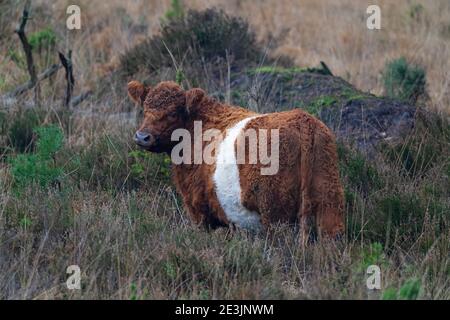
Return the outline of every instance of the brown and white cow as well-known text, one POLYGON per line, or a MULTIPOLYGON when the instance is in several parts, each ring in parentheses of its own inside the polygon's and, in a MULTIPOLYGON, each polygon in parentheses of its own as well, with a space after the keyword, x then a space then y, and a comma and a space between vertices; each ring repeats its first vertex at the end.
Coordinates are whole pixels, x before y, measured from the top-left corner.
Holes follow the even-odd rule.
MULTIPOLYGON (((343 190, 339 178, 336 145, 334 136, 322 122, 300 109, 270 114, 258 114, 247 109, 221 103, 207 96, 203 90, 197 88, 186 91, 174 82, 162 82, 154 87, 147 87, 137 81, 133 81, 128 84, 128 92, 131 99, 144 107, 144 120, 134 139, 139 146, 151 152, 164 152, 170 155, 178 142, 172 140, 172 134, 175 130, 184 129, 193 134, 195 123, 201 122, 203 132, 213 128, 223 133, 223 139, 217 139, 213 154, 216 161, 212 163, 184 163, 173 165, 173 179, 178 191, 182 196, 186 210, 194 222, 213 228, 232 225, 248 229, 259 229, 277 222, 300 223, 304 230, 315 228, 319 235, 333 237, 342 233, 344 228, 343 205, 343 190), (279 160, 277 173, 270 175, 261 174, 262 163, 239 163, 235 161, 222 162, 218 160, 227 158, 236 159, 237 144, 245 130, 256 129, 278 130, 278 148, 279 160)), ((205 148, 213 142, 202 141, 201 147, 205 148)), ((267 144, 275 143, 270 136, 266 140, 267 144)), ((247 157, 250 151, 247 147, 247 157)))

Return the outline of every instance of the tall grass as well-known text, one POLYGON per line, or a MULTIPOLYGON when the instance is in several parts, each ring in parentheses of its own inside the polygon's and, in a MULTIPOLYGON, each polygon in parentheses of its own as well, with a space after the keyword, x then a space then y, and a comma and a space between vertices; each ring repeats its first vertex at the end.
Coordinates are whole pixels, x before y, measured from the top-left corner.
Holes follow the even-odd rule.
MULTIPOLYGON (((73 299, 82 298, 105 299, 239 299, 243 298, 376 299, 450 299, 449 267, 450 235, 450 127, 444 118, 420 123, 402 145, 384 147, 372 161, 345 145, 339 146, 340 170, 346 196, 346 233, 342 240, 301 246, 295 226, 278 225, 268 232, 256 235, 222 229, 208 232, 190 223, 171 182, 167 159, 137 150, 131 139, 137 121, 125 94, 114 89, 105 76, 118 66, 120 54, 159 29, 160 18, 170 9, 170 1, 79 1, 84 17, 82 30, 70 36, 78 88, 103 86, 108 94, 92 98, 76 110, 54 110, 52 106, 58 105, 64 82, 62 73, 41 89, 49 108, 24 112, 21 100, 9 111, 0 114, 0 299, 73 299), (41 184, 35 178, 18 185, 13 160, 33 159, 58 173, 50 183, 41 184), (45 160, 39 157, 39 130, 50 124, 65 137, 45 160), (369 291, 366 286, 366 268, 372 264, 380 265, 382 273, 382 290, 369 291), (73 263, 81 267, 81 290, 68 290, 66 268, 73 263)), ((387 60, 403 56, 425 67, 433 106, 442 111, 448 110, 449 68, 446 26, 450 12, 446 1, 429 1, 419 10, 405 0, 394 3, 381 1, 384 30, 373 33, 364 28, 365 2, 343 1, 337 3, 307 0, 298 5, 288 1, 264 1, 256 7, 253 2, 197 1, 189 2, 189 7, 200 8, 217 5, 226 11, 247 17, 261 39, 272 33, 272 47, 279 46, 272 54, 287 54, 301 66, 317 65, 319 60, 325 60, 334 73, 349 80, 360 88, 380 93, 382 89, 381 73, 387 60), (318 28, 318 21, 328 22, 318 28)), ((0 57, 0 93, 26 80, 27 74, 21 62, 20 48, 12 33, 2 37, 1 52, 11 53, 0 57)), ((48 8, 46 0, 33 2, 43 18, 29 23, 30 32, 36 32, 50 25, 58 37, 64 38, 65 5, 61 1, 48 8)), ((20 12, 8 6, 8 20, 0 19, 2 26, 17 22, 20 12)))
MULTIPOLYGON (((191 224, 171 183, 165 160, 144 154, 130 146, 128 136, 115 134, 104 127, 93 139, 91 143, 81 149, 66 135, 64 145, 53 154, 54 165, 62 170, 58 185, 23 184, 20 195, 14 191, 14 170, 4 162, 0 171, 0 269, 0 298, 5 299, 110 299, 267 299, 450 299, 448 272, 450 242, 449 225, 450 199, 448 195, 450 176, 442 175, 444 163, 436 161, 422 171, 411 174, 395 169, 403 163, 388 152, 372 163, 345 146, 340 146, 340 169, 346 192, 346 214, 347 230, 344 238, 336 242, 322 242, 302 247, 296 227, 287 225, 277 225, 268 232, 255 235, 224 229, 209 232, 191 224), (380 266, 382 273, 382 290, 369 291, 366 287, 366 268, 373 264, 380 266), (68 290, 65 283, 67 279, 66 268, 72 264, 80 265, 82 290, 68 290)), ((30 154, 38 153, 40 143, 37 139, 37 146, 30 154)), ((10 157, 21 151, 11 151, 10 157)))

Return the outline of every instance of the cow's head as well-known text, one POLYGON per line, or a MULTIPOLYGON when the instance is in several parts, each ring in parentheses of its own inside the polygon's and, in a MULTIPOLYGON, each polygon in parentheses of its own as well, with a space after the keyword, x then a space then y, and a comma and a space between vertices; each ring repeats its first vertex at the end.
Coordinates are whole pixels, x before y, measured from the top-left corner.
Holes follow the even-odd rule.
POLYGON ((171 140, 172 132, 177 129, 186 127, 186 122, 189 118, 190 110, 194 105, 198 104, 205 94, 203 90, 199 89, 192 89, 188 91, 184 91, 179 85, 173 82, 161 82, 155 87, 148 87, 137 81, 133 81, 128 84, 128 94, 132 100, 140 105, 144 107, 144 119, 142 124, 139 129, 135 134, 134 140, 140 147, 153 152, 170 152, 174 144, 171 140))

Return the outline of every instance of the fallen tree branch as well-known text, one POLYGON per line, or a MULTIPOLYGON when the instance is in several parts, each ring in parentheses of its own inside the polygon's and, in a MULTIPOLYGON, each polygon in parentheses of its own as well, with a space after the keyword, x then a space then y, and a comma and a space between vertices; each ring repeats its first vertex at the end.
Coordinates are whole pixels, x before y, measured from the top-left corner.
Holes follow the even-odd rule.
POLYGON ((90 90, 86 90, 88 91, 83 92, 79 95, 75 97, 71 100, 70 107, 72 107, 72 108, 76 106, 82 102, 90 96, 91 96, 93 92, 90 90))
MULTIPOLYGON (((16 88, 12 91, 4 95, 5 96, 0 96, 0 102, 6 107, 13 105, 16 101, 16 97, 24 92, 33 88, 31 81, 30 81, 16 88)), ((61 64, 54 64, 42 73, 38 75, 37 83, 50 77, 54 74, 61 68, 61 64)), ((72 98, 69 105, 71 107, 75 107, 92 95, 93 91, 89 89, 83 92, 79 95, 72 98)))
MULTIPOLYGON (((87 90, 76 96, 71 99, 70 106, 71 108, 75 107, 91 96, 94 92, 91 90, 87 90)), ((13 106, 17 101, 16 97, 12 96, 4 95, 5 96, 0 96, 0 108, 5 107, 5 108, 9 108, 13 106)), ((24 105, 25 109, 29 109, 33 107, 33 105, 29 103, 24 105)), ((58 103, 53 106, 55 109, 62 105, 58 103)), ((59 64, 57 68, 60 68, 59 64)))
POLYGON ((4 98, 12 98, 16 97, 29 90, 34 88, 36 84, 50 77, 54 74, 61 68, 61 64, 54 64, 48 68, 38 75, 35 82, 31 80, 21 85, 20 85, 5 95, 4 98))

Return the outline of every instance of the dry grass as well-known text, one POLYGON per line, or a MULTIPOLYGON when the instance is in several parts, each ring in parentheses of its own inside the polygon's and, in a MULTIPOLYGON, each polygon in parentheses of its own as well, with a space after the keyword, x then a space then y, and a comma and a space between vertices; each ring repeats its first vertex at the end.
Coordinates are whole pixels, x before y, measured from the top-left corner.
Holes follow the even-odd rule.
MULTIPOLYGON (((431 107, 446 112, 450 112, 450 43, 450 6, 447 0, 419 1, 404 0, 394 1, 378 1, 382 11, 382 31, 371 31, 366 28, 366 8, 372 2, 347 0, 338 1, 318 0, 288 1, 270 0, 256 3, 247 1, 194 0, 185 2, 188 8, 203 9, 207 7, 219 7, 231 14, 245 17, 253 27, 260 39, 264 39, 270 34, 277 43, 277 50, 271 53, 291 56, 299 66, 317 65, 320 60, 326 61, 334 73, 349 81, 358 88, 378 94, 382 93, 381 71, 388 60, 404 56, 412 62, 422 65, 427 71, 428 90, 432 100, 431 107)), ((137 1, 73 1, 81 6, 83 15, 83 30, 68 34, 65 29, 65 1, 51 3, 41 0, 35 2, 47 13, 46 18, 31 21, 29 29, 33 31, 50 24, 64 40, 68 35, 73 44, 75 64, 77 68, 80 87, 92 85, 117 65, 118 55, 148 36, 158 32, 160 20, 170 5, 170 1, 141 0, 137 1)), ((3 55, 11 47, 18 48, 18 42, 4 42, 0 57, 0 69, 7 83, 16 83, 25 78, 25 70, 18 74, 15 66, 3 55)), ((19 12, 14 9, 9 27, 14 28, 19 12)), ((64 48, 66 44, 62 39, 59 46, 64 48)))
POLYGON ((230 235, 223 229, 208 233, 187 223, 170 188, 162 186, 153 190, 119 192, 112 196, 110 191, 69 188, 62 192, 29 190, 22 200, 2 192, 0 222, 2 233, 0 251, 1 255, 0 298, 5 299, 243 299, 379 299, 388 288, 400 288, 413 278, 420 282, 418 299, 449 299, 448 266, 449 234, 437 236, 424 250, 425 241, 436 231, 429 223, 417 240, 405 245, 400 239, 387 250, 378 251, 364 240, 347 240, 331 243, 321 243, 302 248, 299 244, 298 234, 289 226, 278 226, 270 233, 254 237, 243 233, 230 235), (365 270, 370 263, 380 265, 382 272, 382 291, 367 291, 365 270), (67 277, 64 270, 71 264, 78 264, 82 271, 82 290, 69 291, 65 284, 67 277), (31 222, 26 227, 22 222, 24 213, 31 222))
MULTIPOLYGON (((167 166, 162 158, 146 158, 141 172, 134 165, 139 162, 129 153, 136 150, 130 140, 135 122, 127 98, 111 88, 107 96, 92 100, 68 116, 46 107, 41 123, 56 122, 65 132, 65 145, 55 158, 55 165, 63 168, 64 174, 59 184, 45 189, 33 184, 19 193, 14 188, 10 162, 17 154, 2 135, 0 144, 0 299, 182 299, 298 298, 317 299, 378 299, 398 291, 397 298, 450 299, 450 219, 450 187, 449 134, 440 132, 433 136, 433 127, 414 133, 398 152, 382 154, 371 164, 351 150, 341 150, 341 174, 346 190, 347 233, 341 241, 300 247, 295 227, 279 225, 270 232, 254 236, 244 233, 229 234, 225 229, 208 232, 190 224, 168 179, 167 166), (371 264, 380 265, 382 272, 382 291, 369 291, 366 287, 366 267, 371 264), (69 291, 66 286, 66 267, 78 263, 82 272, 82 291, 69 291), (431 157, 430 165, 413 175, 404 168, 406 148, 410 152, 414 162, 431 157), (410 283, 416 283, 419 292, 404 292, 410 283)), ((271 34, 278 45, 273 55, 283 54, 291 57, 301 66, 315 65, 321 60, 326 61, 334 73, 348 80, 359 88, 376 93, 382 93, 381 72, 387 60, 403 56, 426 67, 432 108, 450 113, 449 89, 450 55, 450 8, 447 1, 422 1, 423 8, 414 20, 410 14, 415 1, 381 1, 383 31, 368 31, 365 26, 366 1, 260 1, 193 1, 187 6, 199 9, 218 5, 227 12, 247 18, 261 39, 271 34)), ((31 19, 28 29, 30 33, 51 25, 59 38, 57 48, 66 51, 69 39, 73 50, 77 91, 94 87, 117 67, 119 55, 159 29, 160 18, 169 7, 169 1, 72 1, 82 6, 83 29, 69 34, 65 31, 66 1, 54 2, 39 0, 33 2, 42 19, 31 19)), ((21 51, 14 33, 5 33, 0 46, 0 92, 5 92, 27 79, 26 70, 11 59, 10 50, 21 51)), ((54 107, 62 97, 64 83, 62 71, 51 83, 43 86, 44 103, 54 107)), ((17 4, 2 11, 0 27, 12 31, 20 14, 21 1, 5 0, 17 4)), ((7 123, 14 122, 21 106, 21 100, 7 117, 7 123)))
MULTIPOLYGON (((447 192, 450 184, 450 172, 446 177, 442 162, 438 161, 421 175, 404 175, 401 159, 381 156, 371 165, 351 151, 341 151, 341 174, 346 190, 347 233, 341 241, 316 243, 302 248, 295 226, 277 225, 270 232, 254 235, 239 232, 231 234, 225 229, 208 232, 189 223, 180 201, 167 178, 168 173, 160 162, 151 161, 143 165, 145 172, 136 172, 130 152, 136 149, 130 143, 132 128, 125 124, 110 129, 106 123, 96 122, 97 133, 80 145, 76 145, 67 140, 64 147, 55 157, 55 165, 64 169, 59 185, 46 189, 33 184, 22 190, 15 189, 9 165, 3 163, 0 172, 0 267, 0 299, 379 299, 387 296, 389 292, 404 292, 409 283, 415 283, 417 291, 402 294, 397 298, 450 299, 449 266, 450 235, 449 218, 450 199, 447 192), (373 264, 379 265, 382 272, 382 290, 368 290, 366 286, 366 268, 373 264), (73 264, 80 265, 82 290, 68 290, 65 283, 67 279, 66 268, 73 264)), ((82 127, 74 130, 73 137, 86 130, 82 127)))

